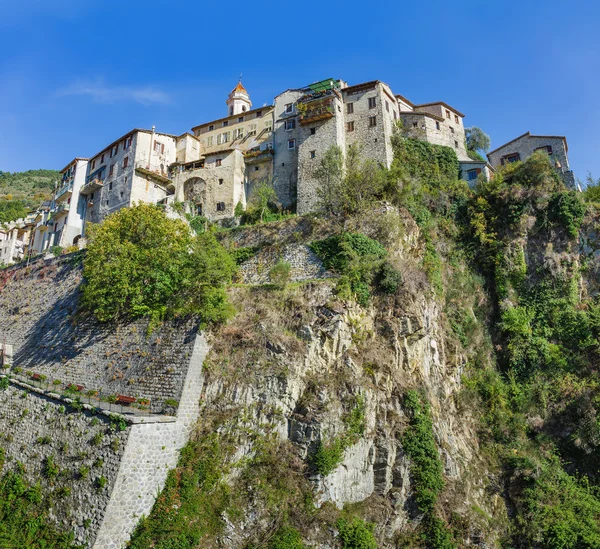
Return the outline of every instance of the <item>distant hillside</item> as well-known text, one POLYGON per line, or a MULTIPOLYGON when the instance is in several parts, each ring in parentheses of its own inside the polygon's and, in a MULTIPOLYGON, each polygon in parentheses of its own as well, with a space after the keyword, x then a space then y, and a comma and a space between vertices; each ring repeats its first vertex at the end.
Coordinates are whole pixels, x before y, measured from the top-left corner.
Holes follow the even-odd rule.
POLYGON ((23 217, 28 210, 38 206, 41 202, 50 198, 55 183, 61 175, 57 170, 41 170, 31 170, 24 172, 0 172, 0 223, 8 222, 23 217))

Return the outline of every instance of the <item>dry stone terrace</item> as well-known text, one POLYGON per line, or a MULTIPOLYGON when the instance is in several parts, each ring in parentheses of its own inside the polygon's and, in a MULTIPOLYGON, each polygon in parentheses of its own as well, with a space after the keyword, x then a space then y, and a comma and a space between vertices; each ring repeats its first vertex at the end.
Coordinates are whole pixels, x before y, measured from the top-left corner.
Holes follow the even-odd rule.
POLYGON ((54 262, 38 261, 27 267, 5 271, 6 285, 0 295, 0 342, 14 346, 11 370, 20 369, 45 376, 49 385, 58 380, 62 385, 71 384, 113 395, 122 395, 139 399, 149 399, 152 413, 160 413, 165 406, 165 401, 179 401, 197 330, 197 321, 193 319, 165 323, 147 337, 147 321, 102 324, 78 311, 79 288, 82 281, 81 267, 67 256, 54 262))

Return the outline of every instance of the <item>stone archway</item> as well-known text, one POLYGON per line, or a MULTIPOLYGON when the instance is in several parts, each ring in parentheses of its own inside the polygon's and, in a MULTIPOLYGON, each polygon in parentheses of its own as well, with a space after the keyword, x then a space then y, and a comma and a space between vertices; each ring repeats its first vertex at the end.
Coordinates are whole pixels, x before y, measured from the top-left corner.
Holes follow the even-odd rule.
POLYGON ((205 180, 198 177, 194 177, 187 180, 183 185, 184 197, 184 202, 193 205, 194 212, 201 216, 204 209, 204 205, 206 201, 206 196, 207 186, 205 180))

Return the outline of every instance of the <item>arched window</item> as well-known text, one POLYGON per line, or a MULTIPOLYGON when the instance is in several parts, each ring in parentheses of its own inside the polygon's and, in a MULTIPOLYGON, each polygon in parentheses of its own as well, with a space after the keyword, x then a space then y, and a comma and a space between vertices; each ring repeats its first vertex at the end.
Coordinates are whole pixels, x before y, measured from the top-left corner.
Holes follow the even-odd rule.
POLYGON ((234 112, 233 106, 231 106, 229 111, 230 115, 233 115, 233 110, 234 112))
POLYGON ((246 106, 242 106, 242 110, 244 113, 247 109, 246 108, 246 106))

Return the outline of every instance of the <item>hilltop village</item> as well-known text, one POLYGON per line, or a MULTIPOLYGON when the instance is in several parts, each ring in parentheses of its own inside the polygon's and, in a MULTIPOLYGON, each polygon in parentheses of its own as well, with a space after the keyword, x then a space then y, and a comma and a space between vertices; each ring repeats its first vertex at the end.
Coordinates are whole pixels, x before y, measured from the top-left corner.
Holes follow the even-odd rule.
POLYGON ((391 137, 401 127, 405 136, 452 148, 459 159, 461 177, 472 184, 479 178, 488 178, 498 166, 528 158, 538 149, 547 152, 568 186, 576 186, 569 165, 566 137, 524 134, 488 153, 486 161, 474 159, 468 154, 465 142, 464 113, 442 101, 417 105, 397 93, 381 80, 352 85, 340 80, 328 79, 297 89, 289 89, 276 96, 272 104, 254 108, 249 94, 240 81, 226 98, 227 116, 195 126, 188 132, 178 135, 137 128, 118 138, 91 157, 76 157, 63 168, 53 198, 27 216, 0 229, 0 264, 12 264, 29 255, 42 253, 56 246, 67 247, 81 244, 87 223, 98 223, 113 212, 140 202, 161 204, 184 203, 187 211, 214 221, 231 219, 239 205, 244 208, 254 186, 261 181, 269 182, 274 188, 282 207, 303 214, 315 210, 317 201, 315 171, 323 154, 333 145, 344 151, 351 145, 357 145, 361 155, 389 168, 393 157, 391 137))

